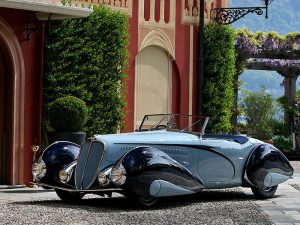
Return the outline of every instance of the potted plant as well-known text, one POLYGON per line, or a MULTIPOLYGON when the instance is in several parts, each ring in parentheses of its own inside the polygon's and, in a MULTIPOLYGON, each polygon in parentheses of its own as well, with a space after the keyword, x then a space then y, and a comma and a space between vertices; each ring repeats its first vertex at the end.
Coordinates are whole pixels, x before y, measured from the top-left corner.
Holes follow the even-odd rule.
POLYGON ((80 99, 73 96, 67 96, 56 99, 53 102, 49 104, 48 113, 48 117, 50 122, 50 126, 53 128, 54 132, 50 132, 48 137, 50 144, 56 141, 70 141, 76 143, 80 145, 85 141, 86 134, 81 131, 86 122, 88 118, 88 109, 84 101, 80 99))

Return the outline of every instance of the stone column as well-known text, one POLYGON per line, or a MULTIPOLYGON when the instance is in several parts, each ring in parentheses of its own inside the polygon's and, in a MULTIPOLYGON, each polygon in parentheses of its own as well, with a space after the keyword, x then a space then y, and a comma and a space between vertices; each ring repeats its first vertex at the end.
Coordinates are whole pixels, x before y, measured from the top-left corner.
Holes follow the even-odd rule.
POLYGON ((149 21, 153 23, 155 22, 155 0, 150 0, 150 20, 149 21))
POLYGON ((160 18, 159 23, 164 24, 165 23, 165 19, 164 16, 165 18, 164 12, 165 14, 165 0, 160 0, 160 18))
MULTIPOLYGON (((297 76, 291 77, 286 76, 284 79, 284 83, 285 93, 284 95, 286 100, 286 106, 289 107, 294 107, 295 105, 296 88, 296 84, 297 76)), ((284 120, 286 125, 287 125, 290 132, 291 133, 293 132, 294 116, 289 113, 285 111, 284 114, 284 120)))

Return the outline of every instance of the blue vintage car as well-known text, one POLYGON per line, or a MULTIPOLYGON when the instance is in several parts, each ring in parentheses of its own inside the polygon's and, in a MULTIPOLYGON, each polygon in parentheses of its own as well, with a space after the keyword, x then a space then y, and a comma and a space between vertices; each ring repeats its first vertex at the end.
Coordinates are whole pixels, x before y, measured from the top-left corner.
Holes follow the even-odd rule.
POLYGON ((271 145, 255 139, 243 136, 227 135, 217 135, 203 134, 209 118, 202 118, 170 114, 162 114, 158 115, 146 115, 139 129, 132 133, 107 135, 96 135, 89 139, 81 146, 65 141, 53 143, 45 149, 41 156, 32 166, 32 172, 37 185, 47 188, 53 188, 61 199, 68 202, 78 201, 86 194, 111 195, 114 191, 134 199, 146 206, 151 206, 160 198, 168 196, 185 195, 199 192, 204 189, 215 189, 237 187, 241 186, 251 188, 255 196, 259 198, 269 198, 273 196, 279 184, 291 178, 293 174, 293 169, 286 157, 277 149, 271 145), (180 128, 182 124, 191 124, 185 128, 180 128))

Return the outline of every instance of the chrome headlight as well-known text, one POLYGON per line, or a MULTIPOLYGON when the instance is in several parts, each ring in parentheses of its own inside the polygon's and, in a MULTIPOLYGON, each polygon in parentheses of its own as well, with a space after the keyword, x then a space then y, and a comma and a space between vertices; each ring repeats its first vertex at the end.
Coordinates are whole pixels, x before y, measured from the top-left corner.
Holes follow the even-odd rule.
POLYGON ((33 163, 32 168, 32 174, 34 178, 39 179, 40 179, 45 176, 46 172, 46 165, 43 160, 39 160, 38 162, 33 163))
POLYGON ((110 174, 110 178, 112 182, 116 185, 123 185, 125 183, 126 179, 126 171, 122 164, 116 167, 113 167, 110 174))
POLYGON ((59 173, 59 178, 62 183, 67 183, 70 179, 70 177, 66 170, 61 170, 59 173))
POLYGON ((74 162, 72 163, 65 168, 59 172, 59 178, 62 183, 66 183, 70 181, 74 168, 76 164, 76 162, 74 162))
POLYGON ((103 172, 102 172, 100 173, 99 173, 98 177, 98 181, 100 185, 101 186, 105 186, 109 184, 109 180, 107 176, 108 175, 103 172))

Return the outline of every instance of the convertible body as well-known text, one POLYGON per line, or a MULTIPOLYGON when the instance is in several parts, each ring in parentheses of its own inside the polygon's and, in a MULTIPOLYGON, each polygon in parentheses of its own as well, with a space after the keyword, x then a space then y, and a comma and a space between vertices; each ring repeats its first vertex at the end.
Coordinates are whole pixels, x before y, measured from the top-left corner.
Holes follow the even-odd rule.
MULTIPOLYGON (((207 189, 227 188, 243 186, 252 188, 253 192, 257 197, 264 198, 272 197, 276 190, 278 185, 292 177, 293 169, 286 157, 277 149, 271 145, 255 139, 243 136, 225 135, 205 135, 203 131, 206 123, 200 132, 194 132, 187 129, 174 129, 175 122, 171 121, 175 115, 162 115, 167 117, 166 125, 162 125, 161 121, 153 127, 141 128, 135 132, 123 134, 103 135, 96 135, 88 140, 81 146, 68 142, 56 142, 46 148, 38 161, 33 164, 33 174, 38 185, 55 189, 60 198, 67 201, 81 199, 84 194, 91 193, 102 195, 117 192, 137 199, 144 205, 152 205, 160 197, 191 194, 207 189)), ((144 118, 144 122, 150 119, 149 115, 144 118)))

